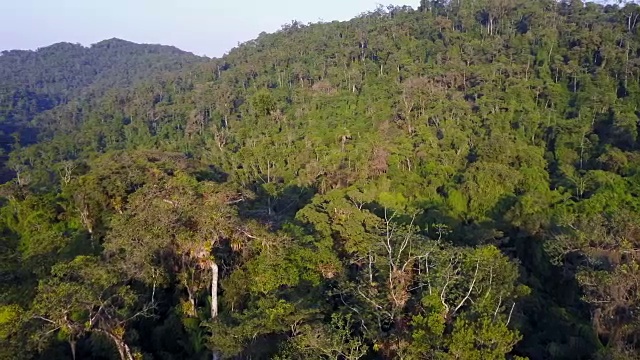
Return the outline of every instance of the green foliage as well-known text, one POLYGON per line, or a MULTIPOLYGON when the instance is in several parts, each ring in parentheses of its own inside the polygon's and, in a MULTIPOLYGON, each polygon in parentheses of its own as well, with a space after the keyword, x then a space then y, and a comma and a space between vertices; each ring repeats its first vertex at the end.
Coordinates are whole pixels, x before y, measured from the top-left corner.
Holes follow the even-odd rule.
POLYGON ((362 339, 352 334, 352 329, 353 321, 350 315, 345 316, 338 314, 332 314, 330 323, 326 324, 317 324, 313 326, 305 325, 297 329, 295 335, 292 339, 279 359, 295 359, 304 358, 308 359, 341 358, 355 360, 363 357, 367 354, 368 350, 366 345, 362 339))
POLYGON ((345 22, 306 24, 295 22, 243 44, 219 59, 202 59, 172 48, 109 40, 88 48, 63 43, 34 52, 10 51, 0 55, 0 137, 3 141, 0 198, 0 357, 13 352, 25 358, 119 358, 305 358, 512 359, 637 358, 639 325, 640 165, 637 104, 640 99, 638 4, 610 5, 566 1, 482 0, 478 1, 422 1, 418 11, 407 7, 381 7, 345 22))

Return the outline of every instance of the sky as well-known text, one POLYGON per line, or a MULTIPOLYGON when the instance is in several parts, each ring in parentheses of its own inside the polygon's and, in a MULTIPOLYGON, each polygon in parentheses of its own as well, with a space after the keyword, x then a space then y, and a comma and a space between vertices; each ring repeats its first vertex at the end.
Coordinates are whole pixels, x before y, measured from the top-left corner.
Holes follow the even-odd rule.
MULTIPOLYGON (((380 0, 168 0, 0 0, 0 50, 21 49, 35 49, 59 42, 81 43, 86 46, 113 37, 135 42, 171 45, 193 53, 212 57, 221 56, 239 43, 256 38, 261 31, 272 32, 277 30, 284 24, 296 20, 304 22, 347 20, 365 11, 375 9, 380 0)), ((417 9, 420 0, 399 0, 396 5, 409 5, 417 9)))

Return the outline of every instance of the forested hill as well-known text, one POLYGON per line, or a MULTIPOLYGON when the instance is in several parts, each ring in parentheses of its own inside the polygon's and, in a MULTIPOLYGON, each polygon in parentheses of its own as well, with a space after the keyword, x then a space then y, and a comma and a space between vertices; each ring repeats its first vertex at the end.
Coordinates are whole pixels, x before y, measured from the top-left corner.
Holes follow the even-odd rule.
MULTIPOLYGON (((1 52, 0 60, 0 128, 3 132, 2 143, 5 144, 11 134, 16 131, 32 137, 39 124, 27 124, 36 116, 61 104, 98 97, 108 90, 126 88, 140 81, 167 72, 179 70, 190 64, 208 60, 169 46, 138 44, 118 39, 110 39, 87 47, 77 44, 59 43, 33 51, 17 50, 1 52), (32 128, 30 132, 23 130, 30 125, 32 128)), ((35 139, 21 139, 28 144, 35 139)))
MULTIPOLYGON (((45 130, 36 145, 12 147, 8 163, 16 177, 0 187, 0 358, 21 359, 429 359, 638 359, 640 351, 640 48, 640 6, 541 0, 424 1, 420 9, 391 6, 364 13, 351 21, 310 24, 294 22, 239 46, 223 58, 199 61, 162 76, 149 76, 129 88, 120 88, 120 73, 99 78, 105 89, 86 100, 64 103, 34 119, 45 130)), ((117 50, 123 64, 142 64, 126 56, 117 50)), ((40 110, 26 106, 26 119, 40 110)))

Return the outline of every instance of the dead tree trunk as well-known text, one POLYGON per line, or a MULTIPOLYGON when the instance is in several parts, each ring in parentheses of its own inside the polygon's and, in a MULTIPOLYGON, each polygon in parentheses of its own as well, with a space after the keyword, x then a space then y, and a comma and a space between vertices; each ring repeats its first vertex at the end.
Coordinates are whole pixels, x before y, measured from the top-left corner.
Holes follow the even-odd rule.
POLYGON ((211 263, 212 278, 211 281, 211 320, 213 320, 217 317, 218 313, 218 300, 217 296, 218 282, 218 265, 213 260, 211 263))
MULTIPOLYGON (((211 269, 212 273, 211 282, 211 321, 213 322, 216 318, 218 314, 218 298, 217 296, 219 271, 218 266, 215 261, 211 261, 211 269)), ((212 352, 212 360, 218 360, 219 358, 218 352, 214 349, 212 352)))

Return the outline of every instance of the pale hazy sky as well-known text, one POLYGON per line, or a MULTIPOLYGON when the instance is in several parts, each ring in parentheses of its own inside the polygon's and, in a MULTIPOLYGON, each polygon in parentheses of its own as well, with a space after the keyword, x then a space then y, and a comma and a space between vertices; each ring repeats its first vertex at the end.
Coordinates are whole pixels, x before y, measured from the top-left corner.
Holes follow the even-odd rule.
MULTIPOLYGON (((272 32, 294 19, 304 22, 346 20, 367 10, 373 10, 378 3, 388 4, 379 0, 206 0, 0 0, 0 50, 17 49, 33 49, 64 41, 86 45, 114 37, 141 43, 155 43, 173 45, 199 55, 220 56, 241 42, 255 38, 261 31, 272 32)), ((395 5, 409 5, 417 8, 420 0, 398 0, 395 5)))

